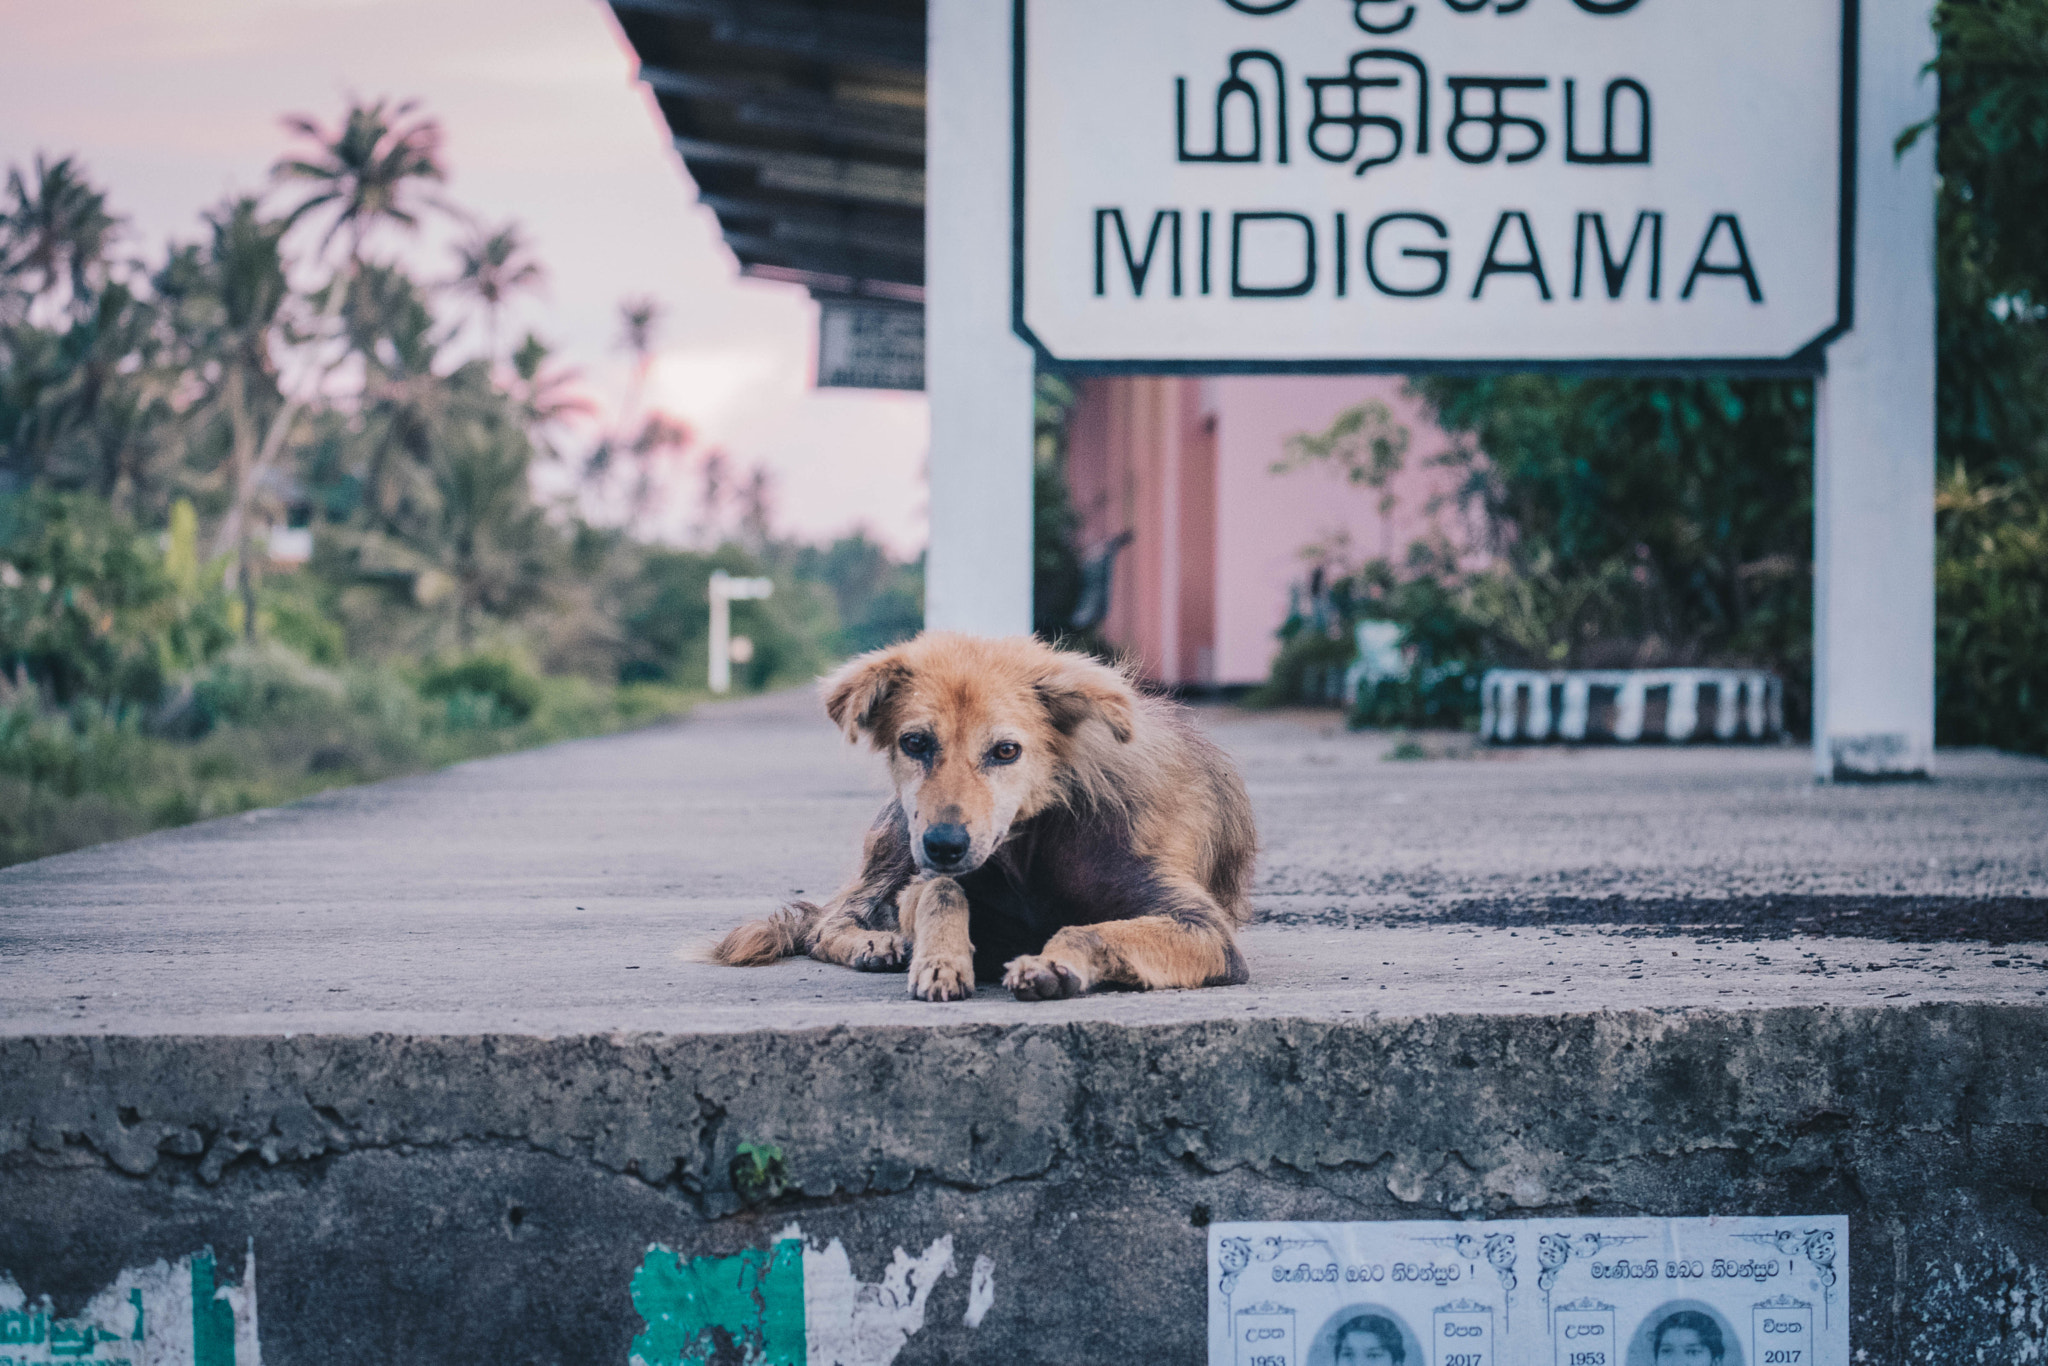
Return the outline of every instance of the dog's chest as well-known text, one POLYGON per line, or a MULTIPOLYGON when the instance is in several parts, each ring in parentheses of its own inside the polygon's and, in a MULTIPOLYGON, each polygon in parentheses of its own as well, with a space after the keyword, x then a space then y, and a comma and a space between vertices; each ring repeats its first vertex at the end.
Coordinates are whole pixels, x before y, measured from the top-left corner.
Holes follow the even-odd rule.
POLYGON ((970 938, 974 944, 977 978, 1000 978, 1003 963, 1019 955, 1040 952, 1051 935, 1061 928, 1132 917, 1155 909, 1158 890, 1153 870, 1132 851, 1127 833, 1113 826, 1096 825, 1059 811, 1034 820, 981 868, 959 880, 970 907, 970 938))

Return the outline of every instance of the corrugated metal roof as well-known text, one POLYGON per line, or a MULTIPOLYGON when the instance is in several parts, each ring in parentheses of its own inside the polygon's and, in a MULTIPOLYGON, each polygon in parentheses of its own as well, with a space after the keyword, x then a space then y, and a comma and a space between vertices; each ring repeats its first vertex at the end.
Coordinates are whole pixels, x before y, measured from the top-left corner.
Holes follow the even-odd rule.
POLYGON ((879 297, 923 302, 925 0, 609 0, 641 61, 641 78, 655 94, 677 147, 745 273, 806 284, 816 295, 879 297))

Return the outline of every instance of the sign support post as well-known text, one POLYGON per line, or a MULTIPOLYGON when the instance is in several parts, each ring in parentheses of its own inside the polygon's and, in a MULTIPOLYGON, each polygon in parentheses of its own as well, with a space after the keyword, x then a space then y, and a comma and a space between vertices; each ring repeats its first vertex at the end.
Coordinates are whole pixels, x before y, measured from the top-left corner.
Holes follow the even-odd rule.
POLYGON ((1854 257, 1855 327, 1829 351, 1827 374, 1816 382, 1814 702, 1813 739, 1816 776, 1822 780, 1928 776, 1934 742, 1935 178, 1933 138, 1924 137, 1901 158, 1893 154, 1894 137, 1934 112, 1935 86, 1920 70, 1936 54, 1928 8, 1921 0, 1862 0, 1856 233, 1854 257))
POLYGON ((1010 7, 990 0, 929 0, 928 17, 926 374, 931 403, 930 531, 924 620, 929 628, 997 635, 1028 633, 1032 626, 1033 353, 1011 330, 1010 7))

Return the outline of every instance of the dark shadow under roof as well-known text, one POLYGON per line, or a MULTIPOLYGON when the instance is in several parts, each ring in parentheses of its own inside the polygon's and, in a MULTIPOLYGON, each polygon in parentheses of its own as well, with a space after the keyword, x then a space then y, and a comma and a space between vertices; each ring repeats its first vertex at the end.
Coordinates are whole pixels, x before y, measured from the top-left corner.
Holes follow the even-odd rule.
POLYGON ((925 0, 609 0, 641 62, 640 77, 654 92, 681 155, 746 274, 803 283, 816 295, 881 297, 922 303, 924 278, 925 0))

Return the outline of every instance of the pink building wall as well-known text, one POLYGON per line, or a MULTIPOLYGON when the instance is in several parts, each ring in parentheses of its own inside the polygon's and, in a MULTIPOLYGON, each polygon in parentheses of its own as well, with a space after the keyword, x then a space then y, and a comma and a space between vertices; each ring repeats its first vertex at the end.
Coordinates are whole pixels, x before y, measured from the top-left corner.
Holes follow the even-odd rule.
POLYGON ((1133 538, 1118 560, 1103 635, 1137 657, 1148 677, 1163 683, 1226 686, 1263 682, 1278 644, 1275 633, 1287 615, 1290 587, 1307 579, 1319 545, 1328 561, 1347 570, 1382 555, 1400 564, 1410 543, 1440 534, 1461 550, 1474 543, 1455 501, 1455 475, 1432 461, 1451 444, 1397 377, 1104 378, 1083 382, 1069 434, 1069 478, 1086 554, 1126 530, 1133 538), (1382 490, 1348 483, 1340 470, 1322 465, 1275 474, 1291 436, 1325 430, 1343 410, 1377 398, 1411 434, 1406 462, 1385 489, 1392 506, 1382 512, 1382 490))

